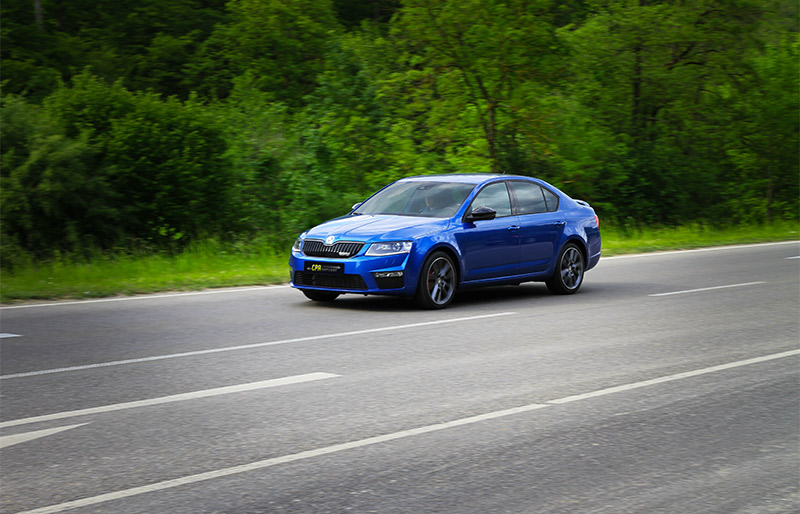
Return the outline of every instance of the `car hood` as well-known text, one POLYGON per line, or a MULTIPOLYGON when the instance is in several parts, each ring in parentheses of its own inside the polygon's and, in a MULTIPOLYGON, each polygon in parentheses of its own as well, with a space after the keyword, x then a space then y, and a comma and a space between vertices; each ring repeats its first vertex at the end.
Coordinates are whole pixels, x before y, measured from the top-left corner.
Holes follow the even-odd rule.
POLYGON ((340 218, 329 221, 315 227, 306 232, 305 238, 324 239, 329 236, 334 236, 336 240, 351 240, 368 242, 398 240, 409 240, 443 230, 449 225, 449 219, 385 215, 361 215, 340 218))

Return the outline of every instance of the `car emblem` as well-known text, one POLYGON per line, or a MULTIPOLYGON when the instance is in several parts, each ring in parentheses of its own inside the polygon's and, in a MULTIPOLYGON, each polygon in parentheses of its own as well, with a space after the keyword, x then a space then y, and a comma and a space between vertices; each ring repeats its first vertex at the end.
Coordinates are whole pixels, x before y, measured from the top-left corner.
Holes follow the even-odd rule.
POLYGON ((334 245, 333 244, 335 240, 335 236, 331 235, 331 236, 326 237, 325 241, 325 245, 328 246, 334 245))

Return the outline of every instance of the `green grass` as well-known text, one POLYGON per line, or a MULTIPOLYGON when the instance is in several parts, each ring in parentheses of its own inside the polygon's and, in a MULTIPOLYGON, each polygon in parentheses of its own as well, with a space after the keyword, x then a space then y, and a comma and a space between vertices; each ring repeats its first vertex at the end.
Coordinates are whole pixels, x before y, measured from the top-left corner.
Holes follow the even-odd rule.
POLYGON ((0 282, 0 301, 7 303, 20 300, 106 297, 116 295, 130 295, 175 290, 192 290, 236 286, 275 284, 288 281, 288 252, 281 254, 266 246, 249 247, 245 249, 237 248, 214 241, 204 241, 177 255, 159 254, 147 254, 97 255, 87 260, 77 261, 67 258, 54 258, 47 262, 4 273, 0 282))
POLYGON ((691 224, 675 227, 652 227, 646 226, 625 229, 618 227, 600 225, 603 239, 603 255, 608 256, 629 253, 639 253, 729 245, 800 239, 800 224, 796 221, 780 221, 764 225, 747 225, 718 228, 700 224, 691 224))
MULTIPOLYGON (((4 272, 0 278, 0 302, 11 303, 28 300, 92 298, 119 295, 130 295, 175 290, 196 290, 210 288, 284 283, 288 281, 288 253, 277 253, 267 245, 227 245, 211 239, 194 245, 179 255, 157 254, 128 254, 110 255, 98 254, 91 259, 78 261, 63 257, 54 258, 45 263, 33 264, 13 272, 4 272)), ((800 239, 800 225, 796 222, 778 222, 767 225, 730 227, 721 229, 697 224, 678 227, 646 227, 627 229, 606 225, 602 226, 604 256, 724 245, 800 239)))

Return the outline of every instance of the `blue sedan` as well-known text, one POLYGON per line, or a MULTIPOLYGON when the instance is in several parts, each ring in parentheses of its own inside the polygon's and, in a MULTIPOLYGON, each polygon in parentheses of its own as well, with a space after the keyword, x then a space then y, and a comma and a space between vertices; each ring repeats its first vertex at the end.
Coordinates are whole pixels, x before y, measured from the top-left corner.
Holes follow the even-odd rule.
POLYGON ((457 290, 485 285, 516 284, 529 281, 543 281, 554 294, 571 294, 577 292, 583 282, 585 272, 597 264, 602 253, 598 217, 586 202, 575 200, 546 182, 531 177, 485 174, 421 175, 402 179, 385 187, 355 207, 349 214, 314 227, 300 235, 293 245, 290 260, 292 287, 298 288, 312 301, 331 301, 345 293, 391 295, 412 297, 424 308, 444 308, 451 303, 457 290))

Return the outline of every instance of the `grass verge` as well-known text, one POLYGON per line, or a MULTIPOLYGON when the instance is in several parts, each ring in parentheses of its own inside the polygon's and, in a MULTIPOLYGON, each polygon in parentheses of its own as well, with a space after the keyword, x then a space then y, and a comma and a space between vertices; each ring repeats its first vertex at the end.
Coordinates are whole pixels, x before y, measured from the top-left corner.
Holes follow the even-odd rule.
POLYGON ((796 221, 780 221, 762 225, 746 225, 717 228, 701 224, 691 224, 675 227, 652 227, 644 226, 632 228, 625 228, 610 226, 601 226, 603 241, 603 254, 607 256, 629 253, 639 253, 729 245, 792 240, 800 240, 800 224, 796 221))
POLYGON ((69 258, 59 257, 9 273, 4 272, 0 281, 0 301, 7 303, 24 300, 97 298, 109 296, 142 294, 174 290, 193 290, 224 287, 273 284, 288 282, 288 253, 280 254, 266 246, 239 248, 213 241, 204 241, 177 255, 161 254, 141 254, 97 255, 87 260, 76 261, 69 258))
MULTIPOLYGON (((210 288, 286 283, 288 279, 288 253, 277 253, 266 245, 244 247, 227 245, 213 240, 195 244, 179 255, 151 254, 97 255, 87 261, 77 261, 62 257, 3 274, 0 278, 0 302, 11 303, 28 300, 59 299, 75 299, 151 293, 172 290, 196 290, 210 288)), ((800 239, 800 225, 796 222, 776 222, 768 225, 730 227, 719 229, 697 224, 677 227, 655 227, 623 228, 611 226, 602 226, 604 256, 714 246, 800 239)))

